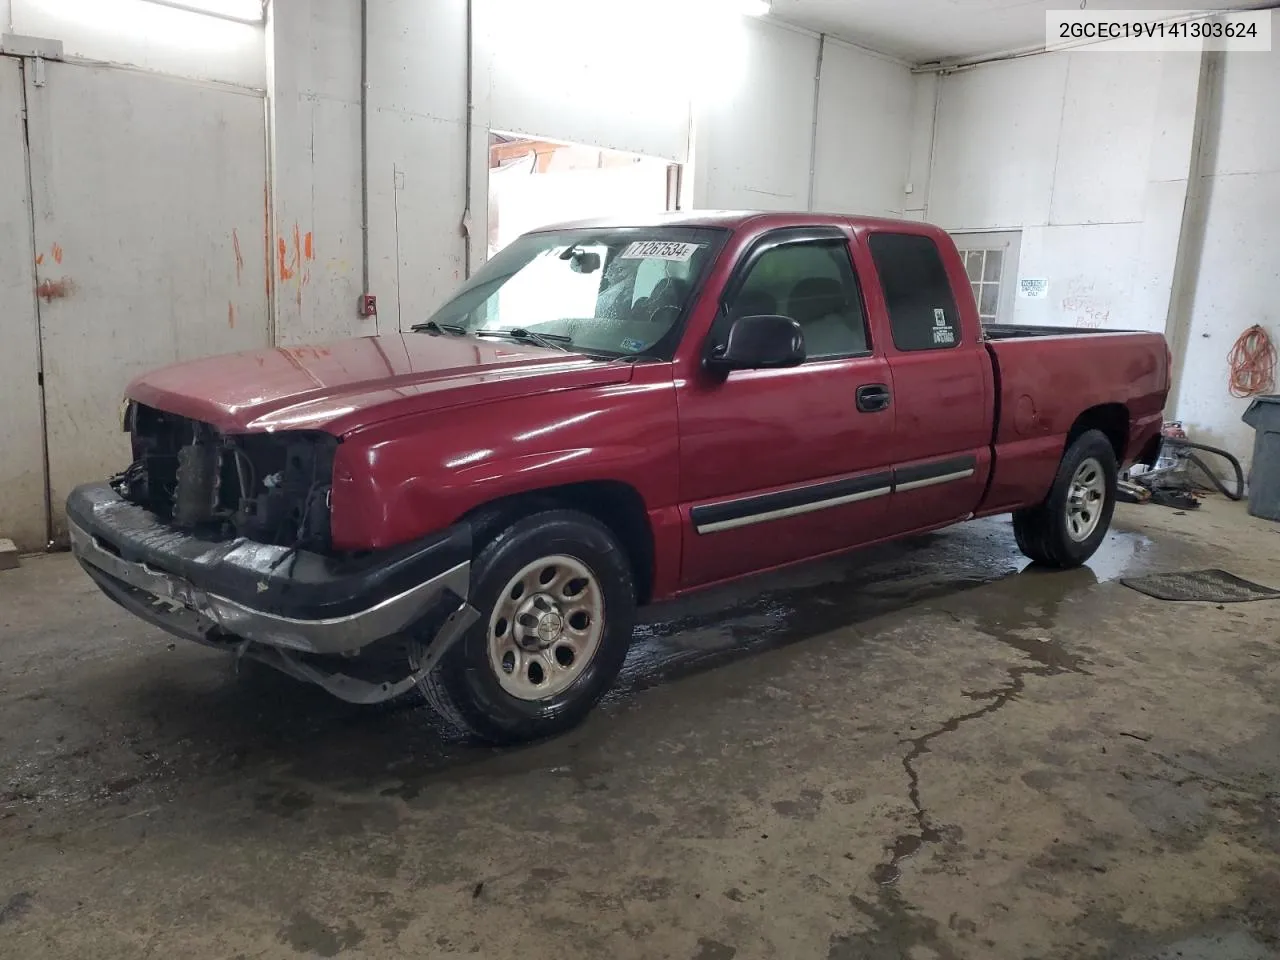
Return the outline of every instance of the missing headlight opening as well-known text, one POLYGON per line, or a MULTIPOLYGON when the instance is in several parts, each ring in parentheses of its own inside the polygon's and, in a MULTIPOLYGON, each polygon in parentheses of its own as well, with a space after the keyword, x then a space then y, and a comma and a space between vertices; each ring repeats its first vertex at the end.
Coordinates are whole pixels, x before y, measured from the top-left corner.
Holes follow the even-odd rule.
POLYGON ((133 464, 111 481, 117 493, 180 529, 214 537, 241 536, 260 543, 325 550, 330 544, 329 504, 336 439, 326 434, 303 432, 226 436, 207 424, 135 403, 124 418, 132 440, 133 464))

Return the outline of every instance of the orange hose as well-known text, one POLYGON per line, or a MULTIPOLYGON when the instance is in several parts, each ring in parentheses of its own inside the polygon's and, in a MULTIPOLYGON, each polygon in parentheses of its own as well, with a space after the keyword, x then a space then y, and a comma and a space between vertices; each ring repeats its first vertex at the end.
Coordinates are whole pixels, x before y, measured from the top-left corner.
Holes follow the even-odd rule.
POLYGON ((1275 348, 1266 330, 1257 324, 1243 332, 1235 343, 1229 355, 1230 373, 1230 392, 1234 397, 1243 398, 1271 392, 1274 387, 1277 357, 1275 348))

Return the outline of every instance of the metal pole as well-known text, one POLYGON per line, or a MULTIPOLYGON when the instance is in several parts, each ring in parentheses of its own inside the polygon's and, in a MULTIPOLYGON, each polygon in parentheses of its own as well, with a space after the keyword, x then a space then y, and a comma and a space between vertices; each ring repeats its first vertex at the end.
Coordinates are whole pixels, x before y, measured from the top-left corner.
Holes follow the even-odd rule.
POLYGON ((362 246, 362 294, 370 293, 369 188, 368 138, 368 0, 360 0, 360 139, 362 246))
POLYGON ((474 102, 474 0, 466 0, 466 20, 465 33, 466 55, 466 109, 464 127, 464 208, 460 225, 464 243, 463 259, 464 279, 469 279, 472 272, 472 211, 471 207, 473 183, 473 126, 474 102))
POLYGON ((821 79, 825 48, 826 33, 819 35, 819 48, 817 58, 816 72, 814 80, 813 109, 810 144, 810 161, 807 208, 810 212, 814 209, 817 149, 821 85, 821 79))

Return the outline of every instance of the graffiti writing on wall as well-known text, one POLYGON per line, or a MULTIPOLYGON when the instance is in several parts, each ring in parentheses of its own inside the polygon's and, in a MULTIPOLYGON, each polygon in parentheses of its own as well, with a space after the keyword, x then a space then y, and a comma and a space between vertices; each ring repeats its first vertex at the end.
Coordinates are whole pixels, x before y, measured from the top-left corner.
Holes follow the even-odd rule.
POLYGON ((1094 281, 1081 277, 1074 277, 1067 282, 1065 295, 1061 302, 1061 309, 1074 326, 1081 328, 1100 328, 1106 326, 1110 320, 1111 306, 1096 294, 1094 281))

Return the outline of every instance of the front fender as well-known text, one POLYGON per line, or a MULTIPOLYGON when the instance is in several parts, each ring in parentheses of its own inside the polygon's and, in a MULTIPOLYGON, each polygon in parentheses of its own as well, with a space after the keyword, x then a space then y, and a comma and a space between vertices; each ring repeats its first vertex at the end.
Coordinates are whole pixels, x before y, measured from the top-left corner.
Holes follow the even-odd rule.
POLYGON ((678 502, 678 441, 675 397, 669 367, 655 365, 638 370, 637 382, 601 388, 550 393, 455 411, 449 415, 405 418, 345 437, 336 454, 332 506, 333 544, 340 550, 384 549, 442 529, 477 507, 502 498, 578 483, 603 480, 625 483, 637 491, 650 511, 678 502))

